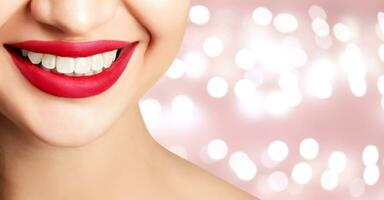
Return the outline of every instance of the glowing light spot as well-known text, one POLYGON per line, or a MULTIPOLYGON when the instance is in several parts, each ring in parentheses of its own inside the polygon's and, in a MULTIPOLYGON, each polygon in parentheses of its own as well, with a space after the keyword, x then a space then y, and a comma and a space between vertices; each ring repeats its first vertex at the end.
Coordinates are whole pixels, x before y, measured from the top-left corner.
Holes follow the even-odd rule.
POLYGON ((194 104, 191 98, 187 96, 183 95, 177 95, 172 101, 172 108, 174 112, 180 115, 188 115, 192 114, 195 108, 194 104))
POLYGON ((361 78, 355 78, 355 79, 350 81, 350 88, 353 94, 358 97, 361 97, 365 95, 367 91, 367 84, 365 79, 361 78))
POLYGON ((253 161, 249 159, 248 155, 243 152, 236 152, 232 154, 229 161, 230 162, 230 166, 235 172, 237 176, 240 180, 246 181, 250 181, 256 176, 257 172, 257 167, 253 161))
POLYGON ((221 55, 224 49, 224 45, 222 40, 216 37, 208 37, 204 42, 203 46, 204 52, 205 52, 207 56, 212 57, 217 57, 217 56, 221 55))
POLYGON ((253 67, 254 67, 255 63, 256 63, 256 59, 255 55, 251 50, 245 49, 240 49, 242 50, 238 51, 235 57, 235 61, 238 67, 242 69, 247 70, 253 67))
POLYGON ((335 189, 338 186, 339 182, 339 178, 337 173, 331 170, 326 170, 326 171, 322 173, 321 178, 321 185, 323 189, 327 191, 331 191, 335 189))
POLYGON ((295 107, 299 105, 302 101, 303 99, 303 95, 300 89, 294 88, 286 90, 285 89, 282 93, 285 99, 285 101, 288 107, 295 107))
POLYGON ((351 182, 349 186, 349 192, 351 196, 351 197, 358 198, 362 196, 364 194, 365 190, 365 185, 364 181, 359 178, 360 179, 356 179, 351 182))
POLYGON ((289 107, 293 107, 297 106, 302 102, 303 96, 302 92, 299 88, 299 77, 297 73, 291 72, 285 72, 287 73, 282 73, 279 78, 278 82, 285 100, 289 107))
POLYGON ((264 81, 264 73, 260 70, 262 69, 255 68, 251 68, 246 71, 243 78, 246 79, 252 80, 256 87, 258 87, 262 85, 264 81))
POLYGON ((312 168, 309 164, 305 163, 299 163, 295 165, 292 171, 291 175, 294 181, 299 184, 303 185, 309 183, 312 177, 312 168))
POLYGON ((339 41, 343 42, 347 42, 351 41, 352 37, 352 33, 348 26, 345 26, 347 25, 340 23, 338 23, 334 25, 333 30, 335 36, 339 41))
POLYGON ((317 19, 315 18, 320 18, 326 20, 327 18, 327 14, 323 8, 317 5, 312 5, 309 10, 309 14, 312 20, 317 19))
POLYGON ((239 152, 236 152, 232 154, 231 155, 229 161, 230 166, 232 170, 234 170, 238 169, 242 162, 243 164, 244 160, 248 160, 249 158, 247 154, 243 152, 237 151, 239 152))
POLYGON ((207 65, 208 61, 207 60, 202 53, 196 52, 187 52, 183 57, 184 62, 186 65, 185 74, 186 72, 187 77, 195 79, 200 78, 203 76, 207 69, 207 65))
POLYGON ((279 140, 271 143, 268 148, 268 155, 271 159, 272 160, 278 162, 284 161, 287 157, 289 152, 289 148, 288 148, 287 144, 282 141, 280 141, 279 140))
POLYGON ((267 26, 271 24, 273 17, 272 12, 268 9, 264 7, 259 7, 255 9, 252 15, 252 17, 255 23, 260 26, 267 26))
POLYGON ((384 12, 380 11, 379 13, 378 11, 377 18, 379 22, 384 22, 384 12))
POLYGON ((203 25, 208 23, 210 19, 210 12, 208 8, 206 6, 202 5, 194 5, 196 6, 192 6, 189 13, 189 17, 192 23, 199 25, 203 25))
POLYGON ((384 33, 384 12, 378 12, 377 16, 379 28, 381 33, 384 33))
POLYGON ((251 161, 251 160, 247 160, 243 162, 236 171, 236 174, 239 179, 245 181, 250 181, 256 176, 257 172, 257 167, 254 162, 251 161))
POLYGON ((237 81, 235 85, 235 94, 239 99, 244 100, 251 98, 252 94, 253 96, 256 90, 256 86, 253 81, 246 79, 242 79, 238 81, 237 81))
POLYGON ((288 56, 288 61, 292 66, 297 67, 301 67, 306 65, 308 60, 308 56, 305 50, 300 47, 294 46, 290 46, 292 47, 287 47, 286 52, 289 57, 288 56))
POLYGON ((185 63, 179 59, 175 59, 173 63, 167 71, 166 74, 169 78, 174 79, 178 79, 182 77, 185 71, 185 63))
POLYGON ((286 114, 289 110, 290 107, 287 101, 284 97, 285 97, 283 92, 279 91, 273 91, 268 94, 266 98, 266 107, 268 112, 272 115, 276 116, 280 116, 286 114))
POLYGON ((365 64, 365 60, 361 50, 356 44, 348 44, 344 52, 342 53, 341 58, 341 65, 347 73, 348 77, 349 84, 351 91, 355 96, 360 97, 365 95, 367 91, 367 84, 365 79, 366 73, 365 64))
POLYGON ((325 20, 320 18, 317 18, 313 20, 312 25, 312 29, 316 35, 320 36, 321 37, 325 37, 329 35, 330 33, 330 28, 328 24, 325 20))
POLYGON ((238 81, 237 81, 235 85, 234 90, 236 96, 239 101, 238 102, 238 106, 240 107, 240 111, 249 116, 252 117, 262 114, 263 110, 263 98, 261 94, 257 91, 256 90, 256 85, 253 81, 246 79, 242 79, 238 81))
POLYGON ((379 47, 378 52, 380 58, 384 63, 384 44, 381 44, 379 47))
POLYGON ((300 155, 305 159, 310 160, 314 159, 318 156, 319 150, 319 144, 315 139, 309 138, 305 138, 300 144, 300 155))
POLYGON ((213 139, 208 145, 207 152, 210 158, 214 160, 221 160, 225 158, 227 154, 228 150, 228 147, 226 143, 222 140, 218 139, 213 139))
POLYGON ((291 14, 285 13, 280 13, 282 14, 278 14, 274 19, 274 25, 277 30, 283 33, 290 33, 295 32, 298 28, 299 25, 298 22, 297 18, 291 14))
POLYGON ((272 39, 264 37, 259 37, 253 40, 251 44, 252 50, 255 54, 257 59, 257 63, 268 71, 274 73, 278 74, 290 71, 296 68, 305 66, 308 60, 308 56, 306 51, 301 47, 300 41, 292 36, 287 36, 281 41, 272 40, 272 39))
POLYGON ((348 71, 359 70, 358 72, 362 72, 362 74, 365 75, 365 73, 366 72, 362 71, 364 59, 360 47, 353 43, 349 43, 351 44, 348 44, 341 56, 341 60, 344 68, 348 71))
POLYGON ((330 156, 328 163, 328 167, 333 171, 338 173, 342 173, 345 169, 347 164, 347 159, 346 155, 342 152, 333 152, 330 156))
POLYGON ((333 91, 333 81, 335 73, 334 69, 335 67, 334 66, 329 60, 325 59, 319 59, 314 62, 308 70, 307 72, 306 81, 306 90, 310 96, 319 97, 317 98, 325 99, 329 98, 332 95, 333 91))
POLYGON ((215 98, 221 98, 225 96, 227 94, 228 90, 228 84, 225 79, 224 79, 220 77, 214 77, 210 79, 207 85, 207 90, 210 96, 211 96, 215 98))
POLYGON ((375 29, 376 35, 377 35, 379 39, 384 40, 384 23, 379 23, 381 22, 377 23, 376 22, 375 29))
POLYGON ((143 115, 143 119, 147 122, 145 123, 153 124, 159 121, 161 115, 162 109, 162 107, 158 100, 151 98, 140 102, 140 109, 143 115))
POLYGON ((363 156, 362 154, 364 164, 367 166, 372 165, 376 165, 379 159, 379 152, 377 147, 373 145, 369 145, 367 146, 366 146, 363 152, 363 156))
POLYGON ((269 174, 268 181, 268 183, 272 191, 279 192, 283 191, 287 188, 288 184, 288 179, 285 173, 280 171, 275 171, 277 172, 273 172, 270 176, 269 174))
POLYGON ((363 175, 364 180, 366 184, 371 186, 375 185, 378 181, 380 177, 380 171, 377 165, 370 165, 365 168, 363 175))
POLYGON ((380 94, 384 95, 384 75, 382 75, 378 78, 380 79, 377 79, 377 87, 379 90, 380 94))

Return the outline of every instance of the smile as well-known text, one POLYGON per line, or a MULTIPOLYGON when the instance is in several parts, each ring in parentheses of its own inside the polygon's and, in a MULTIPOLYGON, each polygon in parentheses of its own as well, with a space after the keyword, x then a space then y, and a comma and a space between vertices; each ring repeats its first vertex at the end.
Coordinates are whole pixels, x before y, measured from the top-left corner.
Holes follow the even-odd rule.
POLYGON ((60 97, 73 98, 83 98, 97 95, 105 91, 113 85, 119 78, 126 68, 137 45, 137 41, 133 43, 121 41, 99 40, 100 41, 81 42, 77 43, 58 41, 27 41, 19 43, 5 45, 5 47, 10 54, 13 61, 23 76, 33 85, 40 90, 52 95, 60 97))

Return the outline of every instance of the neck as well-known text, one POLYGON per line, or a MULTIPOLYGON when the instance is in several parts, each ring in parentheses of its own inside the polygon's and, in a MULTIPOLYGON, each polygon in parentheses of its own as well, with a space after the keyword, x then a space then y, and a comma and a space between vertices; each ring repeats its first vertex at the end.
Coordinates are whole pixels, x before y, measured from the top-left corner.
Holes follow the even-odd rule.
POLYGON ((35 139, 25 139, 27 134, 23 132, 6 118, 0 118, 0 141, 2 165, 3 169, 1 176, 4 199, 103 199, 110 199, 110 194, 118 194, 122 192, 140 193, 139 188, 146 188, 155 182, 156 172, 167 167, 161 166, 169 155, 150 135, 146 128, 138 106, 136 104, 122 116, 104 136, 89 144, 81 147, 69 148, 51 146, 35 139))

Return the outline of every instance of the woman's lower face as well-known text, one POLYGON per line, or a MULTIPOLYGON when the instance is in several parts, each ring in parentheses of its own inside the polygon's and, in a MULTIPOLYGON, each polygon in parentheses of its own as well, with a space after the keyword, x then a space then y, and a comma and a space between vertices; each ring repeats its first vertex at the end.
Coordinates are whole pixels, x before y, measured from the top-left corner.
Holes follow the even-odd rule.
POLYGON ((91 142, 105 133, 130 106, 137 105, 140 98, 161 76, 172 62, 178 50, 184 30, 189 3, 188 0, 68 0, 20 0, 14 1, 0 0, 1 9, 0 18, 0 112, 24 132, 46 143, 59 146, 80 146, 91 142))

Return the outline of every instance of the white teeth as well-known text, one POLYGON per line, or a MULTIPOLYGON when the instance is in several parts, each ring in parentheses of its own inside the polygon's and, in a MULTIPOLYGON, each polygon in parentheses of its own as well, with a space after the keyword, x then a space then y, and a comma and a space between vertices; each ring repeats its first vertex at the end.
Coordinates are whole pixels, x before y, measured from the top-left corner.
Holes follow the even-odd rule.
POLYGON ((28 52, 28 57, 30 61, 34 64, 40 64, 42 60, 43 54, 32 52, 28 52))
POLYGON ((75 66, 75 62, 74 58, 66 57, 62 57, 58 56, 57 59, 56 68, 58 72, 64 74, 68 74, 74 72, 75 66))
POLYGON ((114 50, 116 51, 112 51, 112 60, 115 61, 117 57, 117 51, 119 50, 114 50))
POLYGON ((109 68, 115 59, 116 58, 117 50, 113 50, 115 51, 111 51, 109 52, 103 53, 103 61, 104 59, 103 67, 105 68, 109 68))
POLYGON ((22 56, 29 58, 30 62, 36 65, 42 64, 41 65, 43 69, 50 72, 63 74, 67 76, 88 76, 92 75, 97 74, 110 67, 116 59, 118 50, 111 51, 87 57, 82 57, 76 58, 56 56, 51 54, 45 54, 33 52, 21 49, 22 56))
POLYGON ((47 69, 54 69, 56 65, 56 56, 48 54, 44 54, 42 58, 42 66, 47 69))
POLYGON ((97 71, 103 68, 103 58, 102 54, 99 54, 92 56, 92 69, 93 71, 97 71))
POLYGON ((85 74, 91 71, 92 65, 92 58, 88 57, 84 58, 76 58, 75 61, 75 71, 74 69, 75 74, 80 74, 78 75, 85 74))

